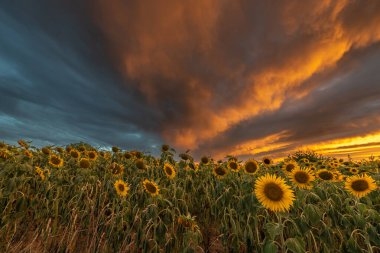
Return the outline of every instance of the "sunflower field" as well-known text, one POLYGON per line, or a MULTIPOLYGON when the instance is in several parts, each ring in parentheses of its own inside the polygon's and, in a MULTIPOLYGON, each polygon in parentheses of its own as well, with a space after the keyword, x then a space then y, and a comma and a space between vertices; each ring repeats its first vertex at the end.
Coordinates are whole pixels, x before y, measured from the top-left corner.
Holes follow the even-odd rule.
POLYGON ((298 152, 274 164, 270 156, 259 160, 251 159, 240 161, 230 155, 219 162, 205 155, 197 163, 188 152, 179 154, 167 145, 162 146, 161 155, 157 157, 138 151, 126 151, 114 146, 111 150, 101 150, 84 143, 74 144, 63 147, 50 146, 36 149, 30 142, 19 140, 17 145, 10 145, 0 141, 0 252, 296 252, 380 252, 380 160, 375 157, 359 161, 320 156, 310 152, 298 152))

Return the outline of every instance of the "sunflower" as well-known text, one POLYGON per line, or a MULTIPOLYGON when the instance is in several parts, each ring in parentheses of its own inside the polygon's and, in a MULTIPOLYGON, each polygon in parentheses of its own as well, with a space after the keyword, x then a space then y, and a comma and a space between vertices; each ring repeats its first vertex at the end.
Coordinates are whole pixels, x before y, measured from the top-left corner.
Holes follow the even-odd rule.
POLYGON ((145 166, 144 160, 140 159, 139 159, 137 160, 136 160, 135 164, 136 168, 140 170, 145 170, 146 168, 146 164, 145 166))
POLYGON ((359 172, 358 168, 353 167, 349 169, 350 173, 355 175, 359 173, 359 172))
POLYGON ((45 180, 45 176, 43 171, 40 167, 36 166, 35 169, 36 172, 40 177, 43 182, 45 180))
POLYGON ((282 169, 285 171, 283 172, 290 173, 294 170, 299 168, 298 164, 294 161, 289 161, 285 163, 282 167, 282 169))
POLYGON ((361 175, 357 175, 349 177, 346 180, 345 186, 346 190, 355 196, 359 198, 366 196, 369 193, 377 188, 377 186, 373 178, 365 174, 361 175))
POLYGON ((186 169, 189 168, 191 170, 198 171, 199 167, 199 165, 195 163, 190 162, 188 165, 187 167, 186 165, 186 169))
POLYGON ((330 181, 334 180, 334 174, 330 171, 326 169, 321 169, 323 170, 318 170, 317 173, 318 178, 319 178, 326 181, 330 181))
POLYGON ((170 147, 169 145, 165 144, 163 146, 162 144, 161 150, 162 152, 166 152, 169 151, 170 147))
POLYGON ((49 161, 50 164, 55 167, 61 167, 63 164, 63 160, 58 156, 53 154, 53 155, 50 156, 49 161))
POLYGON ((75 149, 71 149, 70 152, 70 156, 76 159, 78 159, 80 157, 80 153, 75 149))
POLYGON ((114 176, 121 176, 123 174, 124 170, 124 166, 120 164, 113 162, 108 168, 114 176))
POLYGON ((333 173, 334 177, 334 181, 337 182, 342 181, 343 175, 338 171, 334 171, 333 173))
POLYGON ((123 197, 127 196, 129 189, 129 187, 127 183, 126 183, 122 180, 117 180, 114 184, 114 186, 118 195, 123 197))
POLYGON ((31 158, 33 155, 31 151, 27 150, 25 150, 24 153, 25 156, 31 158))
POLYGON ((244 170, 247 174, 251 174, 251 175, 255 174, 259 170, 259 166, 256 160, 252 159, 250 159, 246 161, 244 165, 244 170))
POLYGON ((6 160, 11 157, 11 156, 10 152, 6 149, 2 149, 4 150, 0 150, 0 158, 2 158, 6 160))
POLYGON ((131 153, 126 151, 123 156, 124 156, 125 159, 129 159, 132 158, 132 154, 131 153))
POLYGON ((65 150, 61 147, 56 147, 55 149, 58 153, 62 154, 64 151, 65 150))
POLYGON ((176 176, 176 172, 172 165, 168 163, 165 163, 163 167, 163 170, 168 178, 171 179, 172 179, 176 176))
POLYGON ((69 152, 73 149, 72 146, 66 146, 65 150, 66 150, 67 153, 71 153, 69 152))
POLYGON ((213 168, 213 172, 215 176, 219 179, 223 178, 227 173, 227 171, 224 167, 220 166, 216 166, 213 168))
POLYGON ((259 177, 255 183, 255 189, 254 191, 260 203, 266 208, 271 210, 275 212, 283 211, 287 211, 292 205, 295 198, 294 194, 289 185, 286 184, 284 179, 275 175, 266 174, 266 175, 259 177))
POLYGON ((263 164, 266 166, 270 166, 273 162, 273 160, 269 157, 264 157, 262 160, 263 164))
POLYGON ((230 170, 234 172, 238 172, 240 168, 240 167, 237 161, 236 161, 232 159, 228 161, 227 166, 230 170))
POLYGON ((85 152, 86 150, 85 146, 82 145, 78 147, 78 151, 81 152, 85 152))
POLYGON ((88 158, 82 158, 79 163, 79 166, 82 168, 89 168, 91 164, 90 163, 90 162, 88 158))
POLYGON ((98 156, 97 152, 95 151, 88 151, 88 153, 87 154, 89 159, 92 160, 96 160, 98 156))
POLYGON ((300 169, 302 168, 299 168, 292 170, 290 178, 294 185, 299 188, 306 189, 311 189, 312 187, 311 183, 315 178, 310 169, 306 168, 300 169))
POLYGON ((20 139, 19 141, 18 139, 18 144, 23 147, 27 149, 29 146, 24 140, 20 139))
POLYGON ((41 149, 42 153, 44 153, 45 155, 49 155, 51 151, 50 150, 48 147, 44 147, 41 149))
POLYGON ((157 196, 159 193, 159 188, 157 184, 153 181, 151 181, 147 179, 146 178, 143 182, 143 186, 146 192, 150 194, 152 196, 157 196))
POLYGON ((201 159, 201 164, 206 165, 208 165, 210 161, 210 160, 207 156, 203 156, 201 159))

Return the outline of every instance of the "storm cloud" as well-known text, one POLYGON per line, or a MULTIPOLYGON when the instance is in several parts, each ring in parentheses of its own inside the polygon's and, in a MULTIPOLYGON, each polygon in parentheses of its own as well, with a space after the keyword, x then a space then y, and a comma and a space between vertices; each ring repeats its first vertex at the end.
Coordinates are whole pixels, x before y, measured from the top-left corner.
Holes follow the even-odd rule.
POLYGON ((0 9, 0 106, 1 138, 11 142, 21 138, 60 144, 76 141, 85 141, 102 146, 116 145, 126 148, 153 150, 161 143, 165 142, 179 149, 191 149, 196 156, 207 154, 220 157, 228 153, 241 156, 266 155, 282 156, 303 146, 317 148, 319 144, 336 140, 370 135, 380 133, 380 76, 377 70, 380 66, 380 1, 264 1, 188 1, 126 1, 122 0, 102 1, 84 1, 80 4, 70 1, 40 1, 5 2, 0 9))

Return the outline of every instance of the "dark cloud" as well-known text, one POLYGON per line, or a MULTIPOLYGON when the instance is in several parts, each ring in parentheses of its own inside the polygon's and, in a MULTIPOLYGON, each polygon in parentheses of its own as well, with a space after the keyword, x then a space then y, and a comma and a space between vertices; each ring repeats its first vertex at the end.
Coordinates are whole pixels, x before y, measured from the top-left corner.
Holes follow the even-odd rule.
POLYGON ((81 140, 100 145, 117 145, 128 148, 139 148, 148 150, 162 142, 167 142, 181 149, 191 148, 196 155, 232 153, 245 156, 253 152, 261 154, 284 154, 303 145, 313 145, 319 142, 362 135, 379 131, 379 76, 376 70, 380 64, 379 44, 380 38, 380 1, 303 1, 289 0, 275 3, 271 1, 198 1, 196 5, 190 0, 179 1, 169 0, 164 2, 115 0, 109 1, 40 1, 5 2, 0 9, 0 107, 1 137, 7 140, 29 138, 52 143, 64 143, 81 140))
POLYGON ((143 105, 140 101, 141 97, 133 90, 122 84, 124 82, 110 64, 103 51, 99 51, 100 47, 96 45, 101 39, 97 32, 84 22, 82 17, 70 12, 72 6, 45 1, 37 8, 31 8, 35 5, 25 1, 23 5, 10 4, 0 10, 0 108, 1 138, 13 142, 20 138, 32 139, 38 144, 66 144, 72 142, 85 141, 95 145, 107 146, 116 145, 124 147, 147 149, 162 142, 160 137, 149 131, 139 127, 142 123, 154 126, 154 110, 143 105))

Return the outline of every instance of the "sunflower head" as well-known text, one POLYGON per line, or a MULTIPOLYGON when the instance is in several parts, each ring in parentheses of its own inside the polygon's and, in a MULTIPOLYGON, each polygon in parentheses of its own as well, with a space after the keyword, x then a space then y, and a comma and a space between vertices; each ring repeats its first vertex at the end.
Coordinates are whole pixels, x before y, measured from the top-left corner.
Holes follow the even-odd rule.
POLYGON ((43 147, 41 150, 43 154, 48 155, 49 155, 51 151, 49 147, 43 147))
POLYGON ((161 147, 161 151, 164 152, 165 152, 169 151, 170 147, 169 145, 165 144, 164 143, 161 147))
POLYGON ((179 154, 179 156, 182 160, 186 161, 190 159, 190 156, 186 153, 183 153, 179 154))
POLYGON ((298 164, 294 161, 289 161, 285 163, 282 167, 282 169, 285 171, 283 172, 290 173, 294 170, 299 168, 298 164))
POLYGON ((146 178, 143 182, 143 184, 144 190, 152 196, 157 196, 159 193, 159 188, 157 184, 153 181, 151 181, 147 179, 146 178))
POLYGON ((326 169, 321 169, 323 170, 318 170, 317 173, 318 178, 319 178, 325 181, 330 181, 334 180, 334 174, 330 171, 326 169))
POLYGON ((22 147, 27 148, 25 149, 29 148, 29 146, 24 140, 20 139, 19 141, 18 139, 18 144, 22 147))
POLYGON ((135 161, 135 165, 137 169, 142 170, 148 169, 147 168, 145 164, 144 160, 140 159, 139 159, 135 161))
POLYGON ((253 159, 250 159, 246 161, 244 165, 244 169, 245 173, 253 175, 253 174, 257 173, 258 169, 259 171, 259 166, 257 161, 253 159))
POLYGON ((122 180, 117 180, 114 184, 114 186, 118 195, 122 197, 128 196, 127 195, 129 191, 129 187, 127 183, 126 183, 122 180))
POLYGON ((75 159, 78 159, 80 157, 80 153, 75 149, 71 149, 70 154, 71 157, 75 159))
POLYGON ((269 157, 264 157, 262 160, 263 164, 266 166, 270 166, 273 162, 273 160, 269 157))
POLYGON ((126 151, 125 153, 124 151, 124 155, 123 155, 125 159, 129 159, 132 158, 132 154, 131 153, 126 151))
POLYGON ((89 168, 91 164, 89 159, 87 158, 82 158, 79 163, 79 166, 82 168, 89 168))
POLYGON ((312 188, 311 182, 315 179, 315 178, 310 169, 304 168, 302 169, 298 168, 291 171, 293 172, 290 173, 291 177, 290 177, 293 184, 299 188, 305 189, 309 189, 312 188))
POLYGON ((81 145, 77 148, 79 152, 85 152, 86 151, 86 147, 82 145, 81 145))
POLYGON ((201 164, 206 165, 208 165, 210 161, 209 157, 205 156, 201 157, 201 164))
POLYGON ((173 179, 175 177, 176 173, 175 169, 174 168, 171 164, 167 163, 165 163, 163 167, 163 170, 165 174, 169 179, 173 179))
POLYGON ((287 211, 292 205, 295 198, 294 194, 289 185, 286 184, 284 179, 275 175, 266 174, 266 175, 260 177, 256 180, 255 184, 255 188, 254 192, 260 203, 266 208, 271 210, 275 212, 283 211, 287 211))
POLYGON ((31 151, 27 150, 25 150, 24 153, 25 156, 31 158, 33 155, 31 151))
POLYGON ((237 161, 236 161, 232 159, 228 161, 227 166, 230 170, 234 172, 238 172, 240 168, 240 167, 237 161))
POLYGON ((359 169, 355 167, 352 167, 349 169, 350 173, 355 175, 359 173, 359 169))
POLYGON ((88 151, 88 153, 87 154, 89 159, 92 160, 96 160, 98 156, 97 152, 95 151, 88 151))
POLYGON ((216 166, 213 168, 213 172, 215 176, 219 179, 223 178, 227 173, 227 171, 224 167, 219 165, 220 166, 216 166))
POLYGON ((124 170, 124 166, 121 164, 119 164, 114 162, 109 165, 108 170, 115 176, 121 176, 123 174, 124 170))
POLYGON ((120 149, 118 147, 114 146, 113 145, 112 150, 114 153, 120 152, 119 151, 120 149))
POLYGON ((65 150, 66 150, 67 153, 71 153, 69 152, 73 149, 72 146, 66 146, 65 150))
POLYGON ((55 147, 55 149, 58 153, 62 154, 64 151, 65 150, 61 147, 55 147))
POLYGON ((35 168, 35 172, 38 174, 42 181, 44 181, 46 178, 43 171, 40 167, 36 166, 35 168))
POLYGON ((366 195, 377 188, 377 186, 373 178, 365 174, 361 175, 357 175, 349 177, 346 179, 345 186, 346 190, 355 196, 359 198, 366 196, 366 195))
POLYGON ((49 164, 50 164, 55 167, 61 167, 63 164, 63 159, 62 159, 58 156, 53 154, 53 156, 52 154, 49 158, 49 164))

